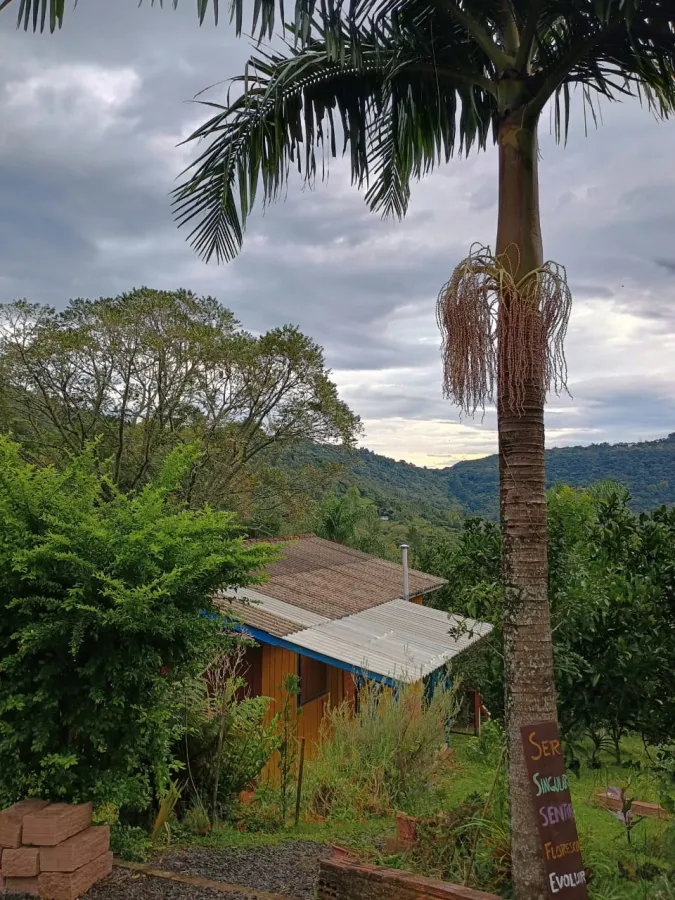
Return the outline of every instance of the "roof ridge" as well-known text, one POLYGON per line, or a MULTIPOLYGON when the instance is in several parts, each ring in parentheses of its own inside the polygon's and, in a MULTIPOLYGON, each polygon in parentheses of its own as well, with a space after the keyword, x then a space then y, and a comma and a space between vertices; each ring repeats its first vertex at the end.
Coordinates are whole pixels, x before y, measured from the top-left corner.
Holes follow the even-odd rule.
POLYGON ((317 536, 310 532, 282 537, 262 537, 246 538, 244 542, 247 544, 264 543, 288 543, 299 540, 315 537, 317 536))

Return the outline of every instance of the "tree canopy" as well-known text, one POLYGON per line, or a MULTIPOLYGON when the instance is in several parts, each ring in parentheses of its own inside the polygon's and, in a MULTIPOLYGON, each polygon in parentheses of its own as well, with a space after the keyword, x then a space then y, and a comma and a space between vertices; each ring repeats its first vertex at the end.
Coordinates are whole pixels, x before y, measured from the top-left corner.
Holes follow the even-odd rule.
POLYGON ((0 307, 0 412, 5 430, 12 430, 34 461, 61 461, 95 441, 98 458, 111 460, 111 480, 124 489, 137 489, 158 471, 167 453, 177 445, 199 440, 202 451, 187 489, 190 502, 231 503, 231 495, 244 488, 243 479, 251 473, 251 466, 265 449, 307 440, 350 445, 359 431, 360 421, 339 398, 319 346, 293 326, 283 326, 257 336, 243 330, 231 312, 211 297, 200 297, 187 290, 171 292, 141 288, 113 298, 74 300, 62 311, 22 301, 0 307))
MULTIPOLYGON (((548 493, 549 581, 556 675, 561 722, 568 737, 590 735, 598 747, 606 737, 616 747, 624 733, 637 732, 653 743, 672 741, 675 711, 675 510, 663 507, 650 513, 635 514, 629 510, 629 494, 622 486, 604 482, 584 491, 560 485, 548 493)), ((503 668, 498 645, 503 599, 499 578, 501 543, 498 526, 484 519, 470 519, 456 544, 423 547, 414 563, 447 578, 449 583, 432 601, 457 612, 494 623, 496 628, 483 652, 467 656, 464 674, 480 688, 493 715, 502 716, 503 668)))

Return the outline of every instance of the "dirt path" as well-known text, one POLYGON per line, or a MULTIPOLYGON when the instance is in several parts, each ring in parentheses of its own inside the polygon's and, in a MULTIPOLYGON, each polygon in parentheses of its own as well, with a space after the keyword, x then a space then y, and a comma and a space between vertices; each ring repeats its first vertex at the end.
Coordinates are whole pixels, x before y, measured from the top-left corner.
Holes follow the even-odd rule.
POLYGON ((166 879, 116 867, 111 877, 90 890, 82 900, 225 900, 260 900, 247 893, 224 893, 199 884, 189 884, 170 881, 166 879))

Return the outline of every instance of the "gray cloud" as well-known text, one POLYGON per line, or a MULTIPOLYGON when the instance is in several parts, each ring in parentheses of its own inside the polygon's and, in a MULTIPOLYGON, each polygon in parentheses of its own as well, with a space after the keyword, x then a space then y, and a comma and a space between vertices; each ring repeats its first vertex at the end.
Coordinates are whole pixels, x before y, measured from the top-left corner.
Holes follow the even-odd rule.
MULTIPOLYGON (((332 166, 329 182, 310 192, 290 183, 286 200, 252 215, 243 254, 228 267, 206 266, 195 257, 172 220, 169 195, 178 174, 195 150, 175 147, 207 113, 189 101, 202 88, 242 71, 250 47, 235 39, 227 25, 197 27, 192 3, 182 0, 177 12, 127 0, 81 0, 57 36, 17 33, 11 8, 0 17, 0 301, 22 296, 62 307, 71 296, 111 295, 140 284, 169 288, 184 286, 219 296, 250 329, 261 330, 286 322, 296 323, 322 344, 345 397, 366 420, 367 443, 382 452, 435 465, 495 450, 495 412, 460 423, 457 410, 441 397, 439 339, 435 323, 435 295, 472 242, 493 243, 496 226, 496 155, 494 150, 450 163, 414 188, 409 216, 404 223, 382 222, 368 212, 342 161, 332 166)), ((576 300, 567 346, 573 399, 551 400, 547 421, 552 444, 654 437, 672 430, 675 372, 675 293, 672 236, 675 232, 675 125, 656 122, 634 103, 608 107, 603 127, 585 137, 580 114, 573 119, 568 147, 557 147, 543 126, 541 142, 542 218, 546 255, 566 264, 576 300)), ((220 87, 210 97, 224 97, 220 87)))

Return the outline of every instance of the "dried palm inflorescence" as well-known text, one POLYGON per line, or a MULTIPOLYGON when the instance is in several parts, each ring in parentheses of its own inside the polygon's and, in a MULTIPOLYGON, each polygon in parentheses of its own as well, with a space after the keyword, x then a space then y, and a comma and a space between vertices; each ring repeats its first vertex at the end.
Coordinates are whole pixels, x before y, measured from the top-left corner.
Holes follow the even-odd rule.
POLYGON ((556 263, 548 262, 516 281, 511 258, 518 253, 505 253, 495 257, 487 247, 474 244, 468 257, 459 264, 438 296, 437 315, 443 338, 444 394, 456 402, 465 413, 473 415, 478 408, 495 399, 495 388, 513 411, 522 412, 526 387, 533 384, 545 391, 553 388, 557 393, 566 388, 566 366, 564 344, 571 308, 571 296, 564 268, 556 263))

